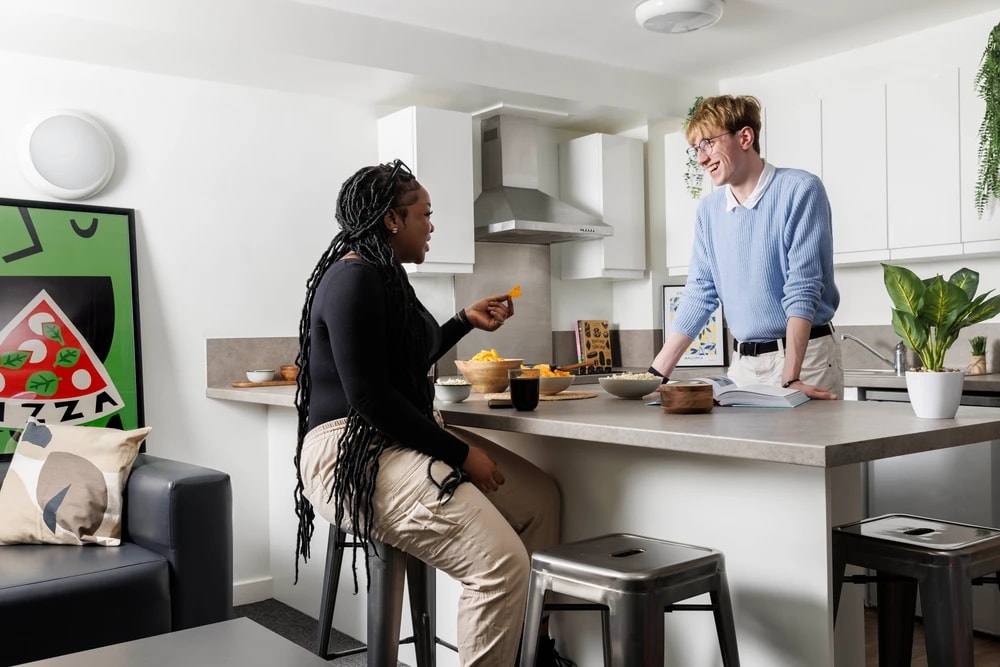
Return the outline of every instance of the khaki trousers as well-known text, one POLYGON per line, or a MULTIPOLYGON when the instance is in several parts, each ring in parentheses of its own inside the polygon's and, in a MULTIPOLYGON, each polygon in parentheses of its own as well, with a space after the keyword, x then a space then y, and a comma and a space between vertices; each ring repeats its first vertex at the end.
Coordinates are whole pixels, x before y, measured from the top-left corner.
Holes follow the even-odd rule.
MULTIPOLYGON (((799 376, 803 383, 824 388, 843 398, 844 384, 840 345, 834 334, 813 339, 809 341, 804 355, 799 376)), ((728 376, 739 385, 758 384, 781 385, 785 351, 779 339, 779 347, 778 351, 755 356, 745 356, 735 352, 728 371, 728 376)))
MULTIPOLYGON (((553 479, 537 467, 485 438, 461 429, 448 427, 449 431, 467 443, 484 449, 497 463, 506 480, 495 493, 484 494, 471 483, 461 484, 450 501, 442 503, 437 500, 438 489, 427 478, 429 456, 400 445, 386 450, 380 457, 374 497, 373 537, 417 557, 461 583, 457 633, 460 664, 466 667, 509 667, 514 664, 522 628, 530 573, 530 552, 558 544, 560 524, 560 493, 553 479)), ((339 441, 346 420, 338 420, 316 427, 305 437, 300 462, 305 494, 319 515, 332 523, 335 519, 335 504, 328 500, 339 441)), ((449 465, 437 460, 432 467, 432 474, 440 483, 451 470, 449 465)))

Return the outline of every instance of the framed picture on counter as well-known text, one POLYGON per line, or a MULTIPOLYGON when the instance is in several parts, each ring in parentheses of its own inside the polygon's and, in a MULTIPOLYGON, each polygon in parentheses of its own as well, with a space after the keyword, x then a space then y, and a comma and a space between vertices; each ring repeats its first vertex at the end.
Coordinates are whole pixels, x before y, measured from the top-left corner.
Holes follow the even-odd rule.
POLYGON ((0 198, 0 457, 8 457, 16 444, 14 437, 30 416, 50 424, 71 424, 133 429, 144 425, 140 356, 134 210, 126 209, 0 198))
MULTIPOLYGON (((722 306, 720 302, 719 307, 713 312, 708 321, 697 337, 693 339, 690 347, 678 362, 677 367, 702 366, 725 366, 727 361, 722 306)), ((664 285, 662 289, 663 335, 664 341, 672 327, 672 323, 683 292, 683 285, 664 285)))

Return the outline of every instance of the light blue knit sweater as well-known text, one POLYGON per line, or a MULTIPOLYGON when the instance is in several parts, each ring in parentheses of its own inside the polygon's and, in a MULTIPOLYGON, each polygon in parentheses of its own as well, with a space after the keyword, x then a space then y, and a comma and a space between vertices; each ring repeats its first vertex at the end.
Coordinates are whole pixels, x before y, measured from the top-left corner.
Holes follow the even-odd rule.
POLYGON ((720 188, 702 201, 697 212, 694 244, 687 283, 672 323, 672 329, 696 338, 721 298, 724 317, 734 337, 740 341, 769 341, 785 336, 787 319, 794 316, 810 320, 814 325, 830 323, 839 304, 839 292, 834 282, 832 230, 830 204, 820 178, 802 170, 778 168, 760 200, 752 210, 740 206, 726 212, 726 188, 720 188))

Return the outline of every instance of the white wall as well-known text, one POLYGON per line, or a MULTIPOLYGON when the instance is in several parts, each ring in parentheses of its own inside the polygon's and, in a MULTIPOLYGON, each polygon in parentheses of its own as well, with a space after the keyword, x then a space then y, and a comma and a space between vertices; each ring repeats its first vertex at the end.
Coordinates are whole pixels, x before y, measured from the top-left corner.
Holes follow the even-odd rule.
POLYGON ((0 190, 5 198, 50 199, 30 187, 17 170, 16 145, 21 128, 40 111, 53 108, 77 109, 98 118, 111 132, 119 155, 118 174, 100 195, 81 203, 136 208, 137 255, 146 420, 153 427, 148 452, 221 469, 232 475, 235 525, 234 564, 236 582, 269 576, 265 411, 257 407, 205 398, 205 338, 212 337, 290 336, 296 333, 306 278, 335 231, 333 211, 338 186, 355 169, 376 159, 375 120, 371 111, 321 97, 281 93, 0 52, 0 66, 9 93, 0 107, 0 190))

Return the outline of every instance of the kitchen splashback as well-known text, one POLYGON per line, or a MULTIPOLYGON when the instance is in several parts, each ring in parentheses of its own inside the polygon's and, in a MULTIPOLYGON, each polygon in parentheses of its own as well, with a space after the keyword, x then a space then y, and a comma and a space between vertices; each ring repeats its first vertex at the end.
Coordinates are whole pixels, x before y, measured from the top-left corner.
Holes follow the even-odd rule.
POLYGON ((467 359, 482 349, 496 349, 501 356, 524 358, 527 362, 548 363, 552 361, 551 282, 550 253, 548 245, 476 242, 475 247, 475 273, 456 275, 454 289, 456 307, 462 307, 485 296, 505 293, 518 283, 524 295, 514 301, 515 316, 496 331, 491 333, 475 330, 463 338, 454 349, 454 354, 443 359, 439 366, 439 375, 452 375, 457 373, 453 363, 454 358, 467 359))

